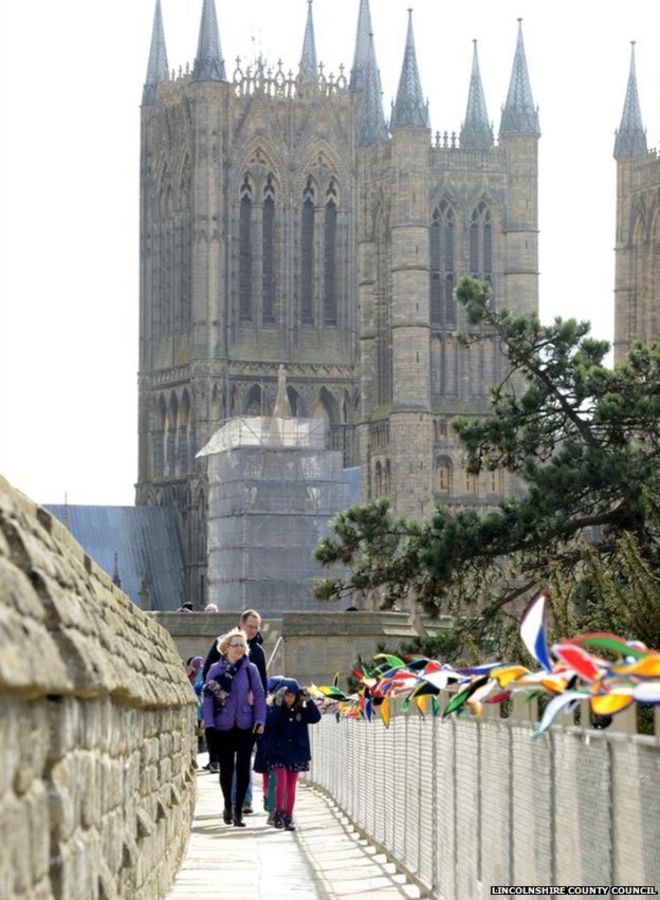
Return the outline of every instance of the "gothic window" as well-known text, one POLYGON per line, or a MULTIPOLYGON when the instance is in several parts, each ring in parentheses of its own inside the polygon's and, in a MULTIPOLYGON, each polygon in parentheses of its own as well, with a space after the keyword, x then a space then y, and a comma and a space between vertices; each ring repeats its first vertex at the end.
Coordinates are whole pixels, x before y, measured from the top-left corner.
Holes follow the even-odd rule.
POLYGON ((451 492, 451 462, 449 458, 443 456, 436 458, 434 466, 434 489, 436 493, 443 493, 447 494, 451 492))
POLYGON ((492 235, 492 216, 489 208, 484 201, 480 201, 471 218, 469 246, 469 268, 473 277, 477 277, 492 282, 493 262, 492 235))
POLYGON ((275 208, 275 193, 272 181, 272 175, 269 175, 264 190, 262 231, 262 320, 266 324, 275 322, 274 311, 275 287, 274 252, 275 208))
POLYGON ((178 424, 178 403, 176 395, 172 392, 168 408, 167 423, 167 427, 165 439, 165 452, 166 474, 171 477, 177 474, 176 443, 178 424))
POLYGON ((249 416, 259 416, 263 415, 262 402, 262 391, 260 385, 253 385, 248 395, 245 405, 245 410, 244 415, 249 416))
POLYGON ((504 492, 504 474, 502 470, 492 470, 490 473, 490 493, 503 494, 504 492))
POLYGON ((325 248, 324 271, 325 292, 324 321, 325 325, 337 325, 337 288, 336 279, 337 257, 336 251, 337 223, 337 195, 335 181, 331 180, 326 196, 325 221, 325 248))
POLYGON ((251 321, 252 315, 252 259, 251 236, 252 201, 252 191, 247 175, 242 185, 240 193, 239 238, 239 317, 241 321, 251 321))
POLYGON ((384 471, 383 476, 383 493, 386 497, 390 495, 391 491, 391 468, 390 461, 388 458, 385 463, 384 471))
POLYGON ((314 235, 315 209, 314 190, 311 178, 308 178, 303 195, 301 245, 301 316, 303 324, 313 324, 314 320, 313 308, 314 290, 314 235))
POLYGON ((379 460, 375 465, 374 488, 374 496, 377 498, 383 496, 383 485, 382 466, 379 460))
POLYGON ((431 324, 452 328, 456 326, 456 302, 454 297, 455 275, 455 218, 453 210, 447 201, 443 200, 434 211, 430 231, 430 253, 431 275, 430 296, 431 324))

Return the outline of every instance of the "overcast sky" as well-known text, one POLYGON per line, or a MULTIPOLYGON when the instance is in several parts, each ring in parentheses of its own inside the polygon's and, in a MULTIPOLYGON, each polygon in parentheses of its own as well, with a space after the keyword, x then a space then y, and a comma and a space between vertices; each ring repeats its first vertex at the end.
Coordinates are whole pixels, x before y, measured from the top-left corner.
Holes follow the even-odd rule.
MULTIPOLYGON (((2 138, 0 145, 0 473, 38 502, 81 504, 133 504, 137 464, 138 220, 139 106, 147 64, 154 0, 33 0, 21 2, 0 1, 0 75, 2 138)), ((637 67, 642 109, 649 145, 656 146, 660 132, 660 5, 652 0, 630 0, 612 5, 592 0, 465 0, 461 3, 415 0, 413 20, 423 88, 429 99, 432 130, 458 130, 465 112, 473 39, 477 39, 488 110, 497 130, 511 70, 518 17, 522 17, 532 89, 540 112, 540 223, 541 317, 546 320, 558 315, 591 319, 596 336, 612 339, 616 169, 611 150, 623 107, 631 40, 637 39, 637 67)), ((223 53, 230 74, 238 54, 248 61, 260 53, 295 70, 300 55, 307 6, 305 0, 216 0, 223 53)), ((358 0, 314 0, 317 54, 329 73, 352 63, 358 0)), ((410 0, 371 0, 373 27, 387 115, 399 76, 410 0)), ((202 0, 161 0, 170 67, 194 60, 202 0)))

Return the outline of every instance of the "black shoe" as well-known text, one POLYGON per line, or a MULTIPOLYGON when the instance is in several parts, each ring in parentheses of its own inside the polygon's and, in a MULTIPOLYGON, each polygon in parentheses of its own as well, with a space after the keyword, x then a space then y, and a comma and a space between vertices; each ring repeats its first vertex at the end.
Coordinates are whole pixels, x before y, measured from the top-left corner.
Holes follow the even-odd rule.
POLYGON ((284 814, 278 811, 274 814, 273 826, 277 829, 284 829, 284 814))
POLYGON ((233 825, 236 827, 247 827, 243 821, 242 816, 242 812, 238 811, 234 808, 233 821, 233 825))
POLYGON ((226 825, 231 825, 233 817, 232 812, 232 807, 225 807, 223 813, 223 820, 226 825))
POLYGON ((295 825, 293 821, 291 816, 284 816, 284 826, 285 830, 291 831, 295 831, 295 825))
POLYGON ((209 764, 209 771, 214 774, 216 774, 220 771, 218 763, 213 762, 209 764))

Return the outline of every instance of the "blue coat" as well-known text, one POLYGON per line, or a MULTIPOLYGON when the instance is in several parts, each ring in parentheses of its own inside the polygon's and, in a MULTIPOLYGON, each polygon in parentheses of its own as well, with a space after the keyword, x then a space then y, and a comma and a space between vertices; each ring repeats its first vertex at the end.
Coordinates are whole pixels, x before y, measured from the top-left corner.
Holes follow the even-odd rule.
MULTIPOLYGON (((214 698, 204 691, 202 704, 204 721, 207 728, 214 728, 220 731, 227 731, 236 726, 242 730, 252 729, 255 724, 264 725, 266 717, 265 697, 261 679, 257 667, 245 658, 233 681, 231 692, 223 708, 216 714, 214 710, 214 698), (254 706, 248 703, 248 693, 251 689, 254 699, 254 706)), ((208 671, 207 681, 212 680, 225 671, 230 663, 222 656, 208 671)))
POLYGON ((311 756, 308 725, 316 723, 322 718, 318 707, 309 700, 304 707, 289 707, 285 704, 273 706, 268 713, 266 732, 262 740, 264 755, 268 763, 278 763, 286 766, 310 762, 311 756))

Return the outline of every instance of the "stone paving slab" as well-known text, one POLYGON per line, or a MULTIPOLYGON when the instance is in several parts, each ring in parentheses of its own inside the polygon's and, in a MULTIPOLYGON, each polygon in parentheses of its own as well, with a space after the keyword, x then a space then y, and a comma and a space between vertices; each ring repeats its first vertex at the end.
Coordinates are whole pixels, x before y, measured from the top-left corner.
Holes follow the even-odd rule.
POLYGON ((224 825, 221 815, 222 805, 218 776, 199 769, 197 776, 198 798, 186 859, 166 900, 219 900, 228 896, 235 900, 296 900, 369 898, 418 898, 422 896, 417 887, 409 883, 382 854, 355 832, 340 811, 322 793, 303 783, 299 784, 295 814, 296 832, 277 830, 266 824, 266 813, 261 811, 260 776, 254 785, 255 813, 244 818, 247 828, 241 829, 224 825))

